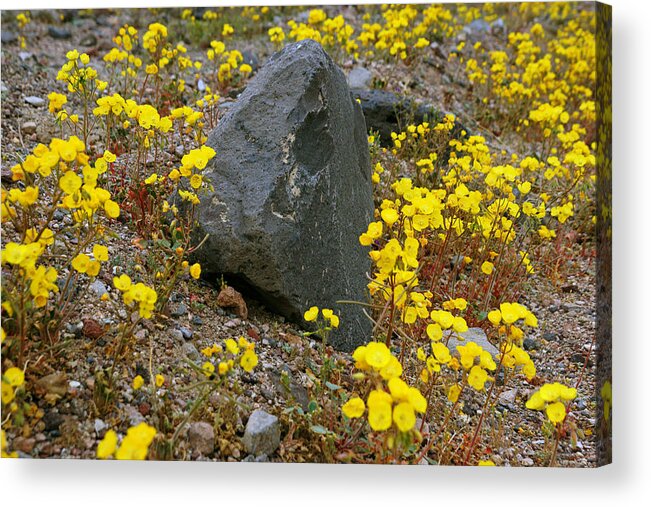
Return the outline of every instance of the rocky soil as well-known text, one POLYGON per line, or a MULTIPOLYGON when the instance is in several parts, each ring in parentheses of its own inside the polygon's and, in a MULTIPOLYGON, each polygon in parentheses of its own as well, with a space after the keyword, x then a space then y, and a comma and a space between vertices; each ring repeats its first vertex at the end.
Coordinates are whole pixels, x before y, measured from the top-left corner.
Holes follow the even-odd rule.
MULTIPOLYGON (((31 432, 12 436, 13 446, 23 458, 94 458, 98 441, 109 428, 125 428, 150 416, 153 409, 144 392, 131 389, 132 377, 139 373, 147 380, 150 367, 166 377, 162 387, 172 411, 187 411, 197 392, 183 390, 197 378, 187 361, 202 363, 199 350, 229 337, 244 336, 255 342, 260 364, 254 371, 239 378, 242 389, 235 402, 226 403, 232 410, 224 411, 225 401, 214 395, 183 432, 176 455, 181 459, 244 461, 312 461, 311 449, 297 445, 290 434, 284 409, 295 405, 308 407, 313 382, 305 372, 319 367, 319 344, 245 294, 248 314, 245 319, 218 305, 219 285, 186 280, 172 296, 168 316, 139 326, 132 355, 115 388, 123 394, 112 417, 102 420, 93 409, 94 369, 104 361, 111 344, 103 338, 107 329, 128 315, 112 310, 116 305, 99 304, 98 297, 106 291, 114 303, 118 297, 109 276, 95 282, 89 291, 79 294, 83 308, 66 331, 63 352, 44 374, 38 387, 57 402, 38 401, 43 415, 31 432), (259 414, 259 409, 278 418, 259 414), (223 431, 214 434, 215 425, 223 431)), ((538 317, 541 327, 525 340, 525 346, 535 362, 539 381, 558 381, 578 386, 578 396, 572 405, 570 418, 576 428, 573 438, 563 439, 558 452, 558 465, 570 467, 590 467, 596 464, 594 435, 595 415, 594 361, 595 357, 594 326, 595 265, 591 246, 583 251, 578 245, 557 284, 551 284, 546 277, 535 275, 523 301, 538 317)), ((125 20, 109 12, 96 16, 70 19, 62 23, 45 15, 33 21, 27 50, 21 50, 10 27, 2 32, 2 185, 10 185, 9 168, 39 142, 47 143, 57 130, 47 110, 47 98, 68 49, 78 48, 95 57, 109 50, 111 38, 125 20)), ((492 428, 491 459, 503 466, 545 466, 549 450, 540 431, 543 414, 526 410, 523 404, 535 387, 524 382, 501 394, 497 409, 504 414, 502 427, 492 428)), ((473 128, 462 104, 465 91, 454 79, 445 59, 435 57, 420 75, 392 79, 412 82, 411 94, 456 113, 473 128)), ((126 259, 133 255, 135 235, 123 224, 117 224, 117 236, 111 240, 109 250, 111 259, 126 259)), ((481 408, 470 398, 463 407, 467 414, 473 415, 481 408)), ((331 351, 334 358, 352 367, 349 355, 331 351)), ((376 76, 384 71, 380 64, 365 66, 376 76)))

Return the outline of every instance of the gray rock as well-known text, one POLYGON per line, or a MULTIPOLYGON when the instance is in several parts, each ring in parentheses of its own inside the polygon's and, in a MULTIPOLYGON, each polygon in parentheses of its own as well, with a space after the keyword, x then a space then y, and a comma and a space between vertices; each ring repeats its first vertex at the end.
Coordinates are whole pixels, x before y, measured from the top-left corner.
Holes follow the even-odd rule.
POLYGON ((194 315, 191 320, 192 324, 198 326, 199 326, 203 325, 203 321, 201 317, 197 315, 194 315))
POLYGON ((147 338, 148 334, 148 330, 143 328, 134 333, 134 337, 139 341, 142 341, 147 338))
POLYGON ((25 134, 32 134, 36 132, 37 124, 33 121, 27 121, 23 123, 21 127, 21 131, 25 134))
POLYGON ((103 433, 108 427, 107 423, 100 419, 95 419, 94 424, 94 429, 97 435, 99 436, 103 434, 103 433))
POLYGON ((528 337, 523 340, 523 348, 528 351, 533 350, 537 350, 540 348, 540 344, 534 338, 528 337))
POLYGON ((82 46, 86 47, 95 46, 98 42, 98 41, 97 37, 93 34, 89 34, 82 38, 79 44, 82 46))
POLYGON ((462 267, 465 257, 464 255, 455 255, 451 258, 450 263, 450 268, 453 269, 459 269, 462 267))
POLYGON ((199 353, 195 346, 191 343, 189 342, 185 342, 182 346, 182 351, 184 355, 190 359, 190 360, 195 361, 199 359, 199 353))
POLYGON ((184 343, 185 340, 183 334, 180 329, 170 329, 169 332, 170 337, 171 337, 176 341, 180 343, 184 343))
POLYGON ((89 287, 90 291, 98 297, 102 296, 108 292, 108 290, 105 284, 100 280, 96 279, 93 283, 91 283, 89 287))
POLYGON ((0 82, 0 93, 5 93, 9 91, 7 87, 4 83, 5 82, 0 82))
POLYGON ((289 402, 293 402, 301 406, 304 411, 308 411, 308 406, 310 401, 307 389, 292 378, 291 373, 289 374, 289 381, 287 386, 281 379, 281 375, 275 372, 271 372, 270 375, 275 388, 275 392, 280 396, 289 402))
POLYGON ((241 324, 241 321, 238 319, 233 319, 228 321, 223 325, 226 327, 230 329, 236 328, 237 326, 241 324))
POLYGON ((476 19, 469 24, 463 28, 463 32, 468 35, 471 40, 477 40, 482 39, 491 32, 491 26, 488 22, 483 19, 476 19))
POLYGON ((253 455, 249 455, 245 457, 242 461, 245 462, 259 462, 257 463, 264 462, 269 462, 269 457, 265 454, 264 454, 257 456, 253 455))
POLYGON ((33 54, 30 52, 22 51, 18 53, 18 55, 21 61, 24 61, 29 59, 33 57, 33 54))
POLYGON ((188 328, 183 326, 179 328, 180 331, 184 340, 189 340, 192 338, 193 334, 193 332, 188 328))
POLYGON ((498 36, 504 35, 506 32, 506 27, 503 18, 498 18, 497 20, 493 21, 490 28, 493 35, 498 36))
MULTIPOLYGON (((367 129, 379 132, 381 145, 388 147, 391 143, 391 131, 397 131, 409 123, 420 123, 427 121, 434 123, 445 115, 438 106, 430 104, 420 104, 406 97, 398 95, 386 90, 370 89, 362 89, 358 88, 352 90, 353 96, 360 101, 364 115, 367 129)), ((460 131, 463 127, 456 123, 453 133, 460 131)))
POLYGON ((215 187, 215 192, 202 200, 199 210, 197 237, 209 237, 196 256, 207 276, 223 275, 234 286, 246 292, 253 292, 272 310, 301 325, 303 312, 313 305, 332 308, 341 316, 341 327, 331 335, 331 343, 339 349, 350 350, 368 340, 372 328, 358 305, 338 305, 339 300, 367 300, 367 279, 370 263, 366 249, 360 246, 358 238, 373 218, 371 174, 365 124, 360 106, 352 99, 343 73, 315 41, 305 40, 287 46, 273 56, 251 81, 239 99, 220 121, 206 143, 218 153, 203 173, 215 187))
POLYGON ((137 408, 131 405, 124 405, 124 412, 129 421, 130 426, 136 426, 142 422, 146 422, 144 416, 139 412, 137 408))
POLYGON ((452 334, 449 339, 448 343, 448 347, 451 353, 459 355, 456 348, 469 342, 474 342, 485 350, 491 353, 492 356, 496 357, 499 353, 499 351, 493 344, 489 342, 486 333, 480 328, 469 328, 467 332, 456 334, 452 334))
POLYGON ((280 443, 280 426, 278 418, 262 410, 255 410, 251 415, 247 423, 244 436, 242 440, 247 453, 258 456, 262 454, 271 455, 278 447, 280 443))
POLYGON ((259 61, 256 55, 253 51, 247 50, 243 50, 242 53, 243 61, 241 62, 250 65, 253 71, 257 71, 259 67, 259 61))
POLYGON ((39 107, 44 105, 45 103, 45 99, 35 96, 29 96, 25 98, 25 102, 35 107, 39 107))
POLYGON ((17 37, 15 33, 11 31, 6 30, 2 30, 1 33, 1 42, 4 43, 9 43, 13 42, 17 40, 17 37))
POLYGON ((71 38, 71 33, 69 30, 55 26, 48 26, 48 35, 55 39, 64 40, 71 38))
POLYGON ((175 304, 171 304, 169 307, 171 317, 180 317, 186 314, 188 310, 186 305, 183 303, 179 303, 175 304))
POLYGON ((512 406, 515 402, 517 397, 518 391, 517 389, 513 389, 502 392, 497 399, 499 404, 505 406, 512 406))
POLYGON ((213 426, 206 422, 195 422, 190 425, 188 432, 188 440, 190 448, 195 451, 199 452, 204 456, 212 454, 214 452, 215 442, 215 435, 213 426))
POLYGON ((70 333, 76 337, 80 337, 83 330, 84 325, 82 321, 78 321, 80 322, 66 324, 66 331, 70 333))
POLYGON ((528 467, 532 467, 534 464, 534 462, 532 458, 528 457, 524 458, 521 461, 522 466, 528 467))
POLYGON ((368 88, 371 82, 372 78, 372 73, 367 69, 363 67, 354 67, 349 73, 347 77, 348 83, 351 89, 360 88, 368 88))

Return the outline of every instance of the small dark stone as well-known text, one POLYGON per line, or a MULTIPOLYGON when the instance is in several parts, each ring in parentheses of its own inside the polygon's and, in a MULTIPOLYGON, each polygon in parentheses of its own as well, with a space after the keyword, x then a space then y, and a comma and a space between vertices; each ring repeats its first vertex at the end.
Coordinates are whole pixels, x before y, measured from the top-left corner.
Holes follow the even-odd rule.
POLYGON ((97 37, 93 34, 89 34, 82 38, 80 42, 80 46, 89 47, 97 45, 98 41, 97 37))
POLYGON ((194 315, 192 318, 191 323, 196 326, 200 326, 203 325, 203 321, 201 317, 197 315, 194 315))
POLYGON ((75 338, 79 338, 81 335, 83 331, 84 325, 83 320, 79 322, 66 324, 66 331, 72 334, 75 338))
POLYGON ((192 338, 193 334, 192 330, 191 330, 188 328, 183 326, 179 328, 185 340, 189 340, 192 338))
POLYGON ((243 58, 243 63, 250 65, 253 71, 258 70, 259 66, 259 61, 256 55, 251 51, 247 50, 243 50, 241 53, 243 58))
POLYGON ((528 337, 524 339, 523 343, 524 349, 528 351, 533 350, 537 350, 539 349, 539 345, 538 341, 532 338, 528 337))
POLYGON ((136 364, 135 375, 139 375, 144 379, 146 384, 149 380, 150 374, 149 369, 142 364, 143 363, 138 363, 136 364))
POLYGON ((174 304, 169 306, 170 314, 173 317, 180 317, 186 314, 188 310, 187 307, 184 303, 177 303, 179 304, 174 304))
POLYGON ((55 26, 48 26, 48 33, 52 38, 61 40, 65 40, 71 38, 71 32, 67 29, 55 26))
POLYGON ((52 410, 53 411, 46 412, 42 420, 44 424, 44 430, 47 432, 57 431, 64 420, 64 417, 56 411, 52 410))
MULTIPOLYGON (((575 353, 571 355, 570 360, 575 363, 582 365, 586 363, 586 355, 582 353, 575 353)), ((592 361, 588 357, 587 366, 591 366, 592 365, 592 361)))
POLYGON ((557 333, 551 332, 545 332, 543 335, 543 339, 547 341, 556 341, 559 339, 559 335, 557 333))

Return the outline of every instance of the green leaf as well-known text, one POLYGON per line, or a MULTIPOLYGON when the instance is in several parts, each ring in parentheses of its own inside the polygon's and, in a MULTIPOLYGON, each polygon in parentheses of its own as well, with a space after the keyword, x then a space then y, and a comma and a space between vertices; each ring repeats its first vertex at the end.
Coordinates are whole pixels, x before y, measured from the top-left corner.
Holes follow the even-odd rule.
POLYGON ((312 413, 313 412, 318 408, 318 404, 315 400, 311 400, 308 405, 308 413, 312 413))
POLYGON ((341 386, 335 384, 328 381, 326 381, 325 384, 325 386, 331 390, 335 391, 341 389, 341 386))
POLYGON ((322 434, 324 435, 328 433, 328 430, 324 427, 320 425, 312 425, 310 428, 313 432, 318 434, 322 434))

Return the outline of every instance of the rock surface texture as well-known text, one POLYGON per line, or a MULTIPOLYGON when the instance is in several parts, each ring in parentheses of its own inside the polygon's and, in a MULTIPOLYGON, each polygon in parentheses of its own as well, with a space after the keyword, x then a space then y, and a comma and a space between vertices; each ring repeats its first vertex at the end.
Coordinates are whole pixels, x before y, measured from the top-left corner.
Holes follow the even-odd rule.
POLYGON ((255 410, 251 415, 247 423, 244 436, 242 440, 246 451, 250 454, 257 456, 264 454, 269 455, 273 454, 280 444, 280 439, 281 435, 280 428, 280 424, 278 418, 262 410, 255 410))
POLYGON ((316 41, 305 40, 287 46, 268 61, 210 135, 207 143, 218 153, 204 172, 216 190, 203 199, 199 211, 198 235, 210 234, 197 256, 205 272, 214 275, 223 274, 232 284, 255 294, 271 309, 298 323, 302 322, 302 313, 312 305, 331 308, 342 317, 340 328, 329 337, 332 344, 341 350, 350 350, 369 339, 371 328, 359 305, 337 305, 338 300, 366 301, 367 272, 371 269, 368 254, 358 241, 359 234, 365 231, 373 216, 371 172, 364 116, 358 103, 352 97, 343 74, 316 41))
MULTIPOLYGON (((430 104, 419 103, 408 98, 385 90, 361 88, 352 88, 352 95, 360 101, 368 130, 377 131, 380 135, 380 143, 384 146, 392 146, 391 134, 392 130, 398 132, 409 124, 417 124, 427 121, 433 124, 442 119, 445 113, 434 105, 430 104)), ((463 129, 458 127, 454 131, 463 129)))

